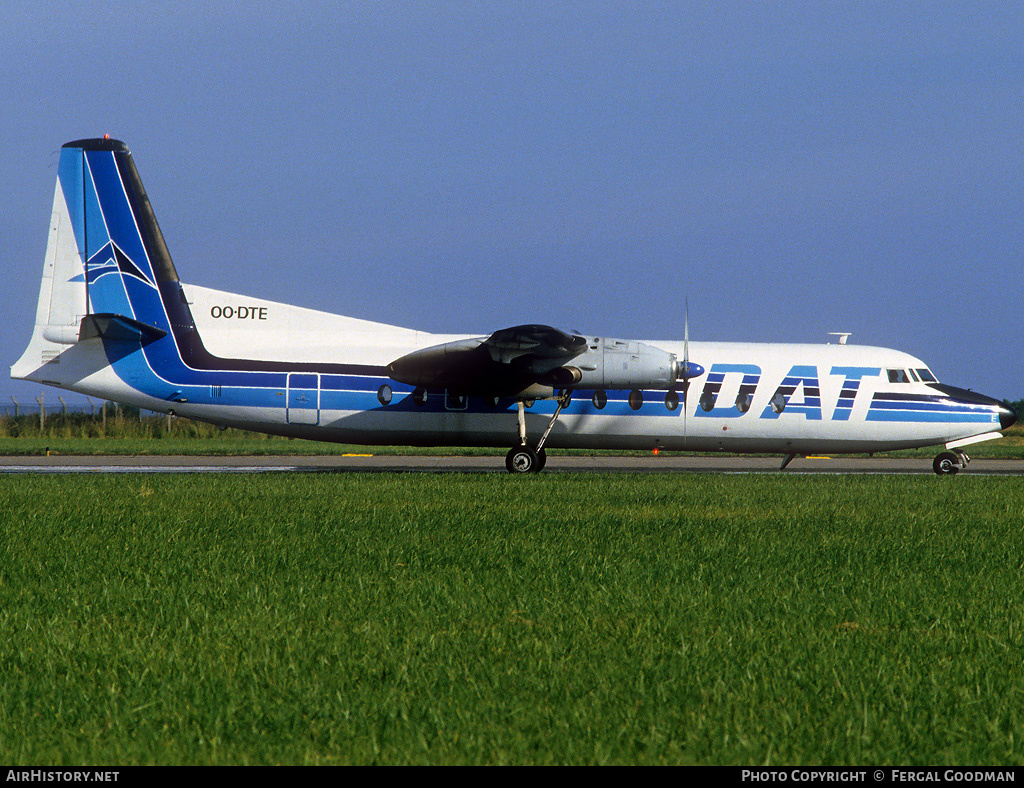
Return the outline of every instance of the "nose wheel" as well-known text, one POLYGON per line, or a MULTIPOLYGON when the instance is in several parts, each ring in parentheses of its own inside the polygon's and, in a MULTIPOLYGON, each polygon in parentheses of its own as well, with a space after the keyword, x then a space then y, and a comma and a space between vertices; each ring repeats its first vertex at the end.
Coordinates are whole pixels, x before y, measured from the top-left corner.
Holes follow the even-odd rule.
POLYGON ((933 461, 933 469, 938 476, 954 475, 966 467, 970 460, 968 456, 962 452, 947 451, 939 454, 933 461))

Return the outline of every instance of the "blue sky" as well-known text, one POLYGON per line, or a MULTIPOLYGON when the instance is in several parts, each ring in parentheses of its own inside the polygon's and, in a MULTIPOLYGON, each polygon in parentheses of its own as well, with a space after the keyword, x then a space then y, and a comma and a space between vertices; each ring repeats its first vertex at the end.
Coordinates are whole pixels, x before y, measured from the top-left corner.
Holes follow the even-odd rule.
MULTIPOLYGON (((701 3, 525 2, 28 2, 9 0, 0 10, 5 45, 0 67, 0 111, 8 141, 0 150, 0 245, 10 276, 0 342, 7 365, 17 359, 31 334, 60 144, 106 133, 129 144, 182 279, 201 285, 439 332, 480 332, 532 321, 614 337, 681 339, 687 301, 692 339, 825 342, 829 331, 852 331, 852 342, 899 348, 923 358, 941 379, 998 397, 1024 398, 1021 357, 1024 76, 1024 9, 1006 3, 772 2, 701 3)), ((42 387, 9 381, 0 392, 28 403, 42 387)))

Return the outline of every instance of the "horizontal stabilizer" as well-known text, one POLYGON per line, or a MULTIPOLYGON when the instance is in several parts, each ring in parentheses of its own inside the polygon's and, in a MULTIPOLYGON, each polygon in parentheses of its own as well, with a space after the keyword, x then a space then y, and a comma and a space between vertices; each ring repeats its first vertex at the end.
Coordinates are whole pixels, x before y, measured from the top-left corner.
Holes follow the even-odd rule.
POLYGON ((95 338, 101 338, 110 341, 136 341, 144 343, 151 342, 166 336, 167 332, 161 329, 122 315, 97 313, 88 315, 82 319, 79 334, 79 341, 95 338))

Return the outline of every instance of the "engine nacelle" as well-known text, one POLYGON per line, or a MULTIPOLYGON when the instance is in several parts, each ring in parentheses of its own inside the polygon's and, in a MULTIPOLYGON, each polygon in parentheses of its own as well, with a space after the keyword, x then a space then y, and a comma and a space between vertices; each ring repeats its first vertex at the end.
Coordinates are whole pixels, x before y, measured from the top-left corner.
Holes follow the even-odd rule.
POLYGON ((409 385, 430 388, 444 388, 464 394, 482 394, 488 396, 541 397, 526 391, 569 389, 670 389, 679 380, 703 374, 703 368, 695 364, 680 363, 675 354, 637 341, 566 334, 546 326, 528 325, 501 330, 488 337, 464 339, 413 351, 388 364, 388 372, 393 379, 409 385))
POLYGON ((636 389, 670 389, 680 376, 680 365, 675 354, 660 349, 637 341, 606 338, 589 338, 586 352, 576 357, 565 369, 579 371, 579 379, 563 386, 567 388, 593 389, 600 388, 617 390, 636 389))

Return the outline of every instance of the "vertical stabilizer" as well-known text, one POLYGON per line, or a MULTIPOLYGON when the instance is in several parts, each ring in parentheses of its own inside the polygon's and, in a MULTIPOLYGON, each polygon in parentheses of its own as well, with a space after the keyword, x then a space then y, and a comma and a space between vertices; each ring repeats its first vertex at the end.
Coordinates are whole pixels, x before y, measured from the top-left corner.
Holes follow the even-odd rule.
MULTIPOLYGON (((12 377, 61 385, 60 356, 80 341, 95 336, 98 323, 92 316, 117 316, 120 325, 140 319, 132 290, 139 285, 155 293, 160 282, 177 282, 177 276, 130 153, 124 142, 104 138, 73 141, 62 146, 33 336, 24 354, 11 368, 12 377)), ((159 298, 149 298, 149 303, 159 303, 159 298)))

